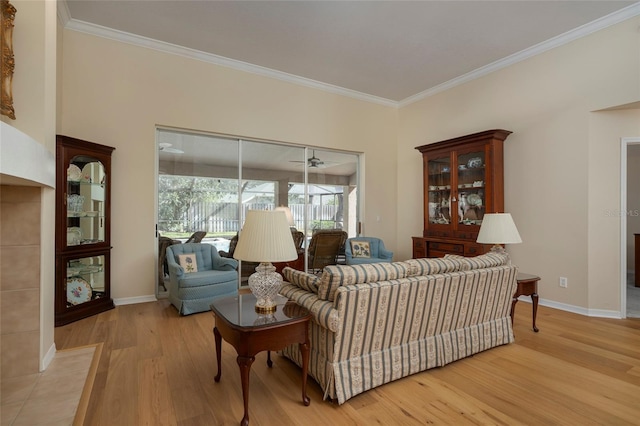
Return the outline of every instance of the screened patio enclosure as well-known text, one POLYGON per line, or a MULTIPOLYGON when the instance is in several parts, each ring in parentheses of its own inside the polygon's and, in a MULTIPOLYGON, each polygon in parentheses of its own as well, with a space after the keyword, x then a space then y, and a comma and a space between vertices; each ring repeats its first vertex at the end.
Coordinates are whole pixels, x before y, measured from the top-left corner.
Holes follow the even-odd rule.
MULTIPOLYGON (((306 235, 308 240, 316 229, 340 229, 346 231, 349 237, 356 236, 358 220, 358 172, 362 154, 349 152, 310 148, 267 141, 250 140, 160 128, 157 130, 158 162, 157 199, 157 219, 158 237, 169 238, 174 243, 185 242, 194 232, 203 231, 207 233, 202 242, 214 245, 219 251, 228 253, 231 240, 241 229, 247 211, 253 209, 271 209, 284 205, 291 209, 295 228, 306 235)), ((158 264, 158 294, 164 292, 162 265, 158 264)))

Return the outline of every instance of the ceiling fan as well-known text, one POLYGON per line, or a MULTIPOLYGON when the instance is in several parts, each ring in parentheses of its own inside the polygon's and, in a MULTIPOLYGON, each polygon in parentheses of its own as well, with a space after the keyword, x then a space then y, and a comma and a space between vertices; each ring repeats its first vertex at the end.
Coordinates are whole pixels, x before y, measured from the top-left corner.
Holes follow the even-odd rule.
MULTIPOLYGON (((307 166, 310 168, 320 168, 324 167, 325 163, 324 161, 319 158, 315 156, 315 150, 312 151, 312 155, 311 157, 307 159, 307 166)), ((304 163, 304 161, 301 161, 291 160, 291 162, 300 163, 304 163)))
POLYGON ((159 150, 167 153, 182 154, 185 152, 182 149, 172 148, 172 144, 170 143, 159 143, 159 150))

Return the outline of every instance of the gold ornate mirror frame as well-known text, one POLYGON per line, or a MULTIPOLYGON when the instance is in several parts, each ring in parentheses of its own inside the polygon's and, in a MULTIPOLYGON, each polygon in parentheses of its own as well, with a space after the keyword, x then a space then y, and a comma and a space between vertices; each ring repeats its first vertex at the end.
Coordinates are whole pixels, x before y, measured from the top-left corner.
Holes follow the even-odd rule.
POLYGON ((0 114, 5 115, 12 119, 16 119, 13 105, 12 90, 12 81, 15 64, 12 39, 16 9, 10 4, 9 0, 0 0, 0 16, 1 20, 0 37, 0 47, 1 51, 0 60, 0 114))

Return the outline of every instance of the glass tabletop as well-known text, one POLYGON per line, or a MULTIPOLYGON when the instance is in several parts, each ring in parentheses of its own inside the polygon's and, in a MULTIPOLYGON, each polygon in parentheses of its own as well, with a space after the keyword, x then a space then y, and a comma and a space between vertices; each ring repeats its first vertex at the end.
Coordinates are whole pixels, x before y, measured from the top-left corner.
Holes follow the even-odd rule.
POLYGON ((210 306, 214 315, 219 316, 223 318, 230 323, 237 326, 249 328, 288 322, 297 320, 305 317, 309 315, 309 311, 305 308, 287 299, 286 297, 278 295, 276 298, 277 307, 275 312, 268 314, 260 314, 255 311, 256 297, 252 294, 239 294, 238 296, 219 299, 215 300, 210 306))

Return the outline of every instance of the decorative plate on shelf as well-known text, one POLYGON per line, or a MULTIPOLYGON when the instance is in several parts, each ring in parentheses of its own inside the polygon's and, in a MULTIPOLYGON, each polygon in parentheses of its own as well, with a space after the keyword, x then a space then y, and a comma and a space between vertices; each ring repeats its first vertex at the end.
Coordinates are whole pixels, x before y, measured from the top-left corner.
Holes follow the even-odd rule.
POLYGON ((70 164, 67 170, 67 177, 68 181, 77 182, 79 182, 82 176, 82 172, 79 167, 74 164, 70 164))
POLYGON ((469 158, 467 165, 468 168, 477 168, 482 166, 482 159, 479 157, 474 157, 470 159, 469 158))
POLYGON ((78 245, 81 243, 82 237, 82 232, 80 227, 70 227, 68 228, 67 229, 67 246, 71 246, 78 245))
POLYGON ((77 305, 91 300, 92 292, 91 286, 87 281, 83 279, 78 277, 67 279, 67 301, 73 305, 77 305))
POLYGON ((480 196, 480 195, 473 193, 474 194, 469 194, 467 197, 467 203, 471 206, 481 206, 482 204, 482 199, 480 196))
POLYGON ((92 163, 87 163, 83 168, 81 172, 81 181, 91 183, 92 181, 91 179, 92 163))

